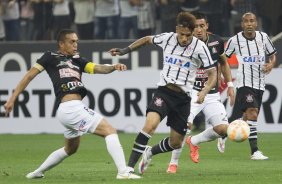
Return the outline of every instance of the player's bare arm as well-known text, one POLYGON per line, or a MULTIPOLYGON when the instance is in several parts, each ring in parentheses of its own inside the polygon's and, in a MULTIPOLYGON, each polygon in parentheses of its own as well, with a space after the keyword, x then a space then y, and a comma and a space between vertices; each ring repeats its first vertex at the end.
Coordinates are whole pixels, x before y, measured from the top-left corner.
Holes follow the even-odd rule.
POLYGON ((206 70, 207 74, 208 74, 208 78, 207 82, 205 86, 198 94, 197 104, 198 103, 203 103, 205 97, 211 89, 215 86, 217 78, 217 73, 215 68, 213 67, 211 68, 206 70))
POLYGON ((274 54, 269 57, 269 62, 264 65, 263 70, 265 73, 265 74, 269 74, 274 66, 275 66, 276 62, 276 54, 274 54))
POLYGON ((37 69, 38 68, 32 67, 25 75, 22 79, 18 84, 12 95, 4 105, 5 111, 6 111, 5 114, 7 117, 8 115, 12 110, 15 102, 20 93, 23 91, 34 78, 36 76, 41 72, 37 69))
POLYGON ((224 54, 223 53, 220 57, 219 61, 220 65, 220 68, 222 73, 224 77, 227 82, 228 89, 227 91, 227 95, 228 95, 230 99, 229 98, 230 102, 230 106, 233 106, 235 102, 234 87, 232 80, 232 77, 230 67, 227 61, 226 55, 224 54))
POLYGON ((127 47, 125 48, 113 48, 110 50, 108 51, 110 52, 112 56, 120 55, 121 56, 131 52, 131 51, 136 50, 143 46, 150 44, 152 44, 152 36, 146 36, 144 37, 139 39, 134 42, 127 47))
POLYGON ((119 71, 123 71, 127 70, 127 69, 126 65, 118 63, 118 64, 111 65, 107 64, 102 65, 98 64, 95 65, 94 69, 94 73, 99 74, 106 74, 111 73, 116 70, 119 71))

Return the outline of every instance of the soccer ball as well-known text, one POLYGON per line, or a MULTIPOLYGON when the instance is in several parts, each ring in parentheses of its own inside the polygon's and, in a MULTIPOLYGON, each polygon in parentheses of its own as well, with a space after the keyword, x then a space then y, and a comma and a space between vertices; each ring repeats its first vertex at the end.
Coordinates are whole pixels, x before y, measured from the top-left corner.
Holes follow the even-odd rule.
POLYGON ((236 120, 232 122, 231 122, 228 127, 227 132, 228 137, 231 141, 238 142, 242 142, 247 139, 250 133, 250 128, 248 124, 245 121, 241 120, 236 120))

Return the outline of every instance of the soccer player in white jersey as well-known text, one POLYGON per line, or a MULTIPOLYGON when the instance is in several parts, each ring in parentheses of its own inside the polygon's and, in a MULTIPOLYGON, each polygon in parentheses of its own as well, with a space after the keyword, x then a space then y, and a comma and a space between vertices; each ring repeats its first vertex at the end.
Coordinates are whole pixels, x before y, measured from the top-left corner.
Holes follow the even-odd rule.
POLYGON ((196 74, 197 68, 202 66, 206 69, 209 79, 206 85, 198 94, 197 102, 202 103, 207 93, 214 87, 216 80, 216 72, 213 61, 207 48, 205 43, 193 36, 193 31, 195 27, 195 17, 187 12, 180 12, 177 17, 177 21, 176 32, 164 33, 153 36, 146 36, 136 41, 124 49, 114 48, 110 50, 112 55, 123 55, 148 44, 153 44, 162 48, 163 50, 163 68, 160 74, 160 79, 157 90, 154 95, 152 100, 147 108, 146 121, 143 128, 136 138, 133 147, 129 160, 128 165, 133 171, 138 159, 142 156, 138 169, 139 173, 143 174, 150 162, 153 155, 168 152, 180 148, 187 130, 187 121, 190 111, 190 105, 191 99, 190 94, 192 90, 196 74), (170 126, 170 136, 165 138, 152 147, 146 145, 155 131, 159 124, 167 116, 167 125, 170 126))
MULTIPOLYGON (((193 162, 198 163, 199 161, 199 155, 198 151, 200 143, 211 141, 222 136, 226 136, 228 124, 227 115, 225 108, 220 99, 220 95, 218 89, 218 82, 212 90, 207 94, 205 99, 203 103, 201 104, 196 103, 197 93, 205 86, 205 82, 209 79, 205 72, 204 68, 199 68, 197 72, 196 79, 193 89, 191 106, 190 115, 188 119, 188 123, 191 130, 190 124, 192 124, 195 117, 201 110, 204 114, 207 122, 213 126, 208 128, 204 131, 192 137, 188 137, 190 150, 190 156, 193 162)), ((230 98, 230 105, 233 105, 235 100, 234 94, 234 90, 230 68, 224 53, 224 42, 219 36, 207 32, 209 24, 206 16, 200 12, 192 13, 196 18, 196 25, 194 31, 194 35, 201 40, 206 44, 210 52, 216 68, 219 74, 221 74, 218 69, 221 69, 223 75, 226 80, 228 85, 228 89, 227 93, 230 98), (218 68, 218 64, 220 64, 220 68, 218 68)), ((170 162, 168 167, 167 172, 173 174, 177 172, 178 162, 179 158, 182 151, 182 146, 181 148, 173 150, 170 162)), ((220 152, 224 152, 224 145, 219 145, 218 149, 220 152)), ((182 145, 184 145, 184 140, 182 145)))
POLYGON ((251 160, 265 160, 269 158, 261 153, 257 145, 257 131, 258 121, 257 121, 262 100, 263 93, 265 89, 265 75, 270 73, 276 62, 276 50, 273 45, 267 34, 256 30, 257 26, 257 21, 256 17, 253 13, 249 12, 243 15, 241 25, 243 30, 228 40, 225 52, 227 57, 231 57, 232 54, 236 54, 237 59, 239 63, 237 74, 237 93, 234 107, 240 108, 235 110, 241 111, 241 116, 236 118, 241 118, 249 124, 251 132, 249 137, 249 141, 251 150, 251 160), (266 61, 265 53, 268 57, 268 61, 266 61))

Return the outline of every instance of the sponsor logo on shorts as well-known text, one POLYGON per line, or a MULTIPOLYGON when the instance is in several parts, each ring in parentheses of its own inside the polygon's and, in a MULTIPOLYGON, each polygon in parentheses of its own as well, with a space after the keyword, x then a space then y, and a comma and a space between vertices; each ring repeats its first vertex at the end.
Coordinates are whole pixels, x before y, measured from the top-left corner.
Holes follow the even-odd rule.
POLYGON ((248 94, 246 97, 246 102, 250 103, 254 101, 253 96, 252 94, 248 94))
POLYGON ((163 100, 160 98, 156 98, 156 100, 154 102, 155 105, 159 107, 161 107, 163 103, 163 100))

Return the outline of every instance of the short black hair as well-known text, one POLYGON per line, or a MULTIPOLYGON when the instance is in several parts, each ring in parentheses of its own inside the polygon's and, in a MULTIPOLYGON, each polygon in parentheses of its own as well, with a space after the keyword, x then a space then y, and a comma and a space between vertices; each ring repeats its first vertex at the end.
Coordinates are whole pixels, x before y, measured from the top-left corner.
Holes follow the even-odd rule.
POLYGON ((188 12, 180 12, 177 16, 176 20, 177 26, 180 26, 189 28, 190 30, 194 30, 195 26, 196 20, 195 16, 188 12))
POLYGON ((68 34, 77 33, 73 30, 69 29, 64 29, 60 31, 57 35, 57 43, 61 42, 59 41, 64 41, 66 35, 68 34))
POLYGON ((208 20, 207 17, 204 13, 197 11, 191 13, 197 18, 195 19, 204 19, 208 24, 208 20))

